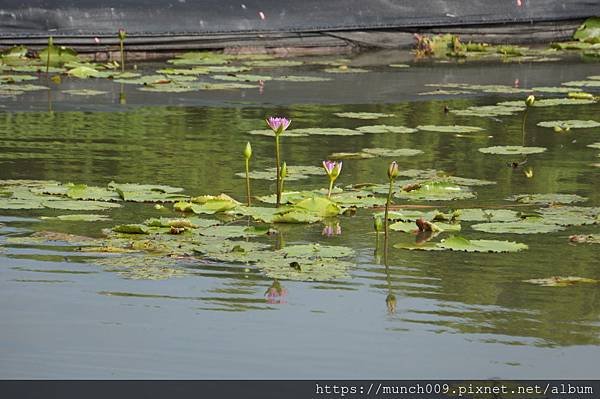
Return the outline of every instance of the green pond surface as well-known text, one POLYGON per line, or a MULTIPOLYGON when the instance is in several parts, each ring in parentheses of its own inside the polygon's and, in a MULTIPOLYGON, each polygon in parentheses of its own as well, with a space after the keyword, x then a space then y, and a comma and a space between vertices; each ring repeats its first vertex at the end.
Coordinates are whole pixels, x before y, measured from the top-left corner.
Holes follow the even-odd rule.
MULTIPOLYGON (((309 243, 353 248, 345 276, 323 281, 275 280, 257 264, 231 263, 205 259, 201 255, 172 260, 157 256, 147 265, 110 269, 100 261, 119 254, 90 254, 54 241, 18 244, 14 238, 45 230, 101 238, 102 230, 119 224, 140 223, 151 217, 179 217, 168 202, 159 210, 151 203, 124 203, 122 207, 89 212, 51 209, 0 209, 0 378, 370 378, 600 378, 600 283, 583 283, 557 287, 532 284, 524 280, 564 276, 600 280, 600 244, 570 243, 569 236, 599 234, 598 223, 528 234, 488 232, 470 227, 483 221, 462 221, 460 235, 470 239, 508 240, 526 244, 529 249, 512 253, 491 253, 405 250, 397 246, 416 243, 418 235, 390 230, 387 257, 373 229, 373 209, 362 209, 312 224, 273 224, 278 233, 256 239, 274 249, 309 243), (83 213, 106 215, 108 221, 66 221, 50 217, 83 213), (274 283, 282 287, 276 296, 267 294, 274 283)), ((530 91, 508 93, 478 88, 451 88, 447 84, 496 85, 516 89, 555 88, 534 93, 537 99, 566 97, 562 83, 600 74, 598 64, 569 57, 556 62, 411 62, 409 68, 391 68, 388 54, 357 55, 353 65, 369 71, 364 73, 327 73, 317 65, 296 66, 292 74, 332 78, 322 82, 266 81, 251 88, 170 93, 144 92, 138 86, 97 79, 64 78, 61 84, 46 82, 44 74, 29 83, 47 85, 50 89, 0 97, 0 179, 50 180, 106 187, 109 182, 159 184, 183 188, 188 195, 224 193, 245 202, 242 151, 248 140, 253 146, 252 171, 262 171, 274 166, 274 138, 247 132, 266 128, 263 118, 276 114, 293 119, 290 130, 282 135, 282 158, 291 166, 318 166, 332 154, 373 148, 422 150, 413 156, 344 159, 337 187, 360 183, 386 184, 388 164, 395 158, 401 171, 434 169, 452 176, 490 181, 496 184, 469 186, 470 198, 443 200, 394 198, 395 205, 447 212, 466 208, 503 209, 527 213, 547 209, 547 205, 516 202, 507 198, 520 194, 575 194, 586 199, 571 206, 600 207, 599 154, 600 127, 582 127, 559 132, 537 123, 558 120, 600 121, 599 103, 530 107, 522 132, 523 108, 504 115, 462 115, 453 111, 517 100, 521 104, 530 91), (543 147, 545 151, 526 155, 499 155, 478 150, 496 146, 543 147), (294 138, 294 128, 341 128, 359 132, 352 136, 311 134, 294 138), (366 133, 372 125, 426 127, 417 131, 366 133), (427 126, 479 126, 472 133, 440 132, 427 126), (394 115, 369 120, 334 115, 348 112, 394 115), (64 90, 92 89, 105 92, 94 96, 69 95, 64 90)), ((325 173, 285 182, 286 191, 327 188, 325 173)), ((274 181, 252 179, 253 195, 273 194, 274 181)), ((199 216, 231 225, 245 225, 251 222, 212 215, 199 216)), ((285 75, 291 68, 259 68, 247 73, 285 75)), ((162 65, 140 64, 137 72, 151 74, 162 65)), ((598 95, 600 87, 584 87, 585 91, 598 95)), ((433 243, 452 235, 443 231, 433 243)))

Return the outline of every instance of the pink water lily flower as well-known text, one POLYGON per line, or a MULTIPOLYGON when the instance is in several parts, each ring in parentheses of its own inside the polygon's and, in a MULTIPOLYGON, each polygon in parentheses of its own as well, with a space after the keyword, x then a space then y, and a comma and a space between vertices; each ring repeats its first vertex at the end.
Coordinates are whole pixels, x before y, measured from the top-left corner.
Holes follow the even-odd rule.
POLYGON ((342 168, 342 162, 340 161, 339 163, 335 161, 325 160, 327 161, 323 161, 323 166, 326 172, 329 177, 334 179, 338 177, 341 172, 342 168))
POLYGON ((291 122, 292 121, 284 117, 269 117, 266 121, 267 125, 273 130, 276 135, 278 135, 284 132, 289 126, 291 122))

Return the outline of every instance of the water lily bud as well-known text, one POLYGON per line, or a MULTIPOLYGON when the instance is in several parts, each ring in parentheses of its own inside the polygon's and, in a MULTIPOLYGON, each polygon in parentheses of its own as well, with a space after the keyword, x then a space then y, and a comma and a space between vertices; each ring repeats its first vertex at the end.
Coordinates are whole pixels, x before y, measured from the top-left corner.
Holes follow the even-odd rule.
POLYGON ((527 106, 533 106, 533 105, 535 102, 535 96, 531 95, 527 97, 525 102, 527 106))
POLYGON ((287 165, 285 161, 284 161, 281 166, 280 171, 280 177, 281 179, 285 179, 287 176, 287 165))
POLYGON ((342 161, 335 163, 331 174, 331 178, 335 179, 340 175, 342 168, 342 161))
POLYGON ((119 40, 124 41, 126 37, 126 32, 123 28, 119 29, 118 34, 119 40))
POLYGON ((388 176, 390 180, 391 180, 395 179, 398 175, 399 171, 399 169, 398 165, 396 161, 392 161, 388 169, 388 176))
POLYGON ((376 232, 380 232, 383 231, 384 227, 383 218, 380 216, 375 216, 374 219, 374 228, 376 232))
POLYGON ((247 143, 243 152, 245 159, 250 159, 252 155, 252 148, 250 142, 247 142, 247 143))

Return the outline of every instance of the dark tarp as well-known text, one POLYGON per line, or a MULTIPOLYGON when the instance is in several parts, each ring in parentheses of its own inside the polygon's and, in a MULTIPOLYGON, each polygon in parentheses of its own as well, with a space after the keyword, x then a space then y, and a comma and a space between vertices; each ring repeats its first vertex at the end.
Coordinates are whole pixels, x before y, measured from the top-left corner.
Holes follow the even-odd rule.
POLYGON ((120 28, 126 29, 130 35, 161 36, 188 34, 215 34, 277 32, 317 32, 345 30, 394 29, 401 28, 546 21, 574 20, 600 14, 600 0, 594 0, 340 0, 132 0, 0 0, 0 33, 3 37, 62 36, 92 36, 113 35, 120 28))

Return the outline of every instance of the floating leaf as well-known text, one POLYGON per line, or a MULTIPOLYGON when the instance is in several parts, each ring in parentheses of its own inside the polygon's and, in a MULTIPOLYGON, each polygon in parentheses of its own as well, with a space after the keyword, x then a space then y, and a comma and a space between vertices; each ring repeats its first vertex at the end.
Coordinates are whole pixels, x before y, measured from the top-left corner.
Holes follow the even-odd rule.
POLYGON ((559 120, 555 121, 546 121, 540 122, 536 125, 543 127, 550 127, 548 128, 560 127, 561 129, 580 128, 590 128, 599 127, 600 123, 592 120, 559 120))
POLYGON ((185 271, 181 268, 177 268, 178 262, 172 258, 146 255, 125 255, 121 256, 113 256, 94 259, 90 262, 105 267, 107 271, 111 271, 116 272, 123 277, 129 279, 158 280, 162 280, 174 277, 180 277, 186 275, 185 271))
POLYGON ((355 265, 349 262, 331 258, 321 259, 312 259, 312 260, 300 258, 296 260, 292 258, 271 257, 266 259, 258 264, 260 268, 268 277, 283 280, 312 281, 328 281, 349 278, 347 270, 355 265))
POLYGON ((428 182, 419 183, 418 188, 407 192, 405 191, 400 191, 395 193, 395 197, 405 199, 413 200, 444 201, 453 200, 474 198, 475 196, 473 192, 466 188, 446 181, 426 181, 428 182))
POLYGON ((455 125, 451 126, 422 125, 418 126, 417 125, 417 129, 425 131, 447 133, 471 133, 483 131, 483 129, 479 127, 455 125))
POLYGON ((276 81, 299 82, 317 82, 329 81, 333 80, 330 78, 315 76, 303 76, 291 75, 288 75, 284 76, 275 77, 272 79, 276 81))
POLYGON ((553 206, 551 207, 543 208, 538 211, 544 222, 563 226, 579 226, 600 223, 600 208, 596 207, 564 206, 553 206))
POLYGON ((470 252, 493 252, 497 253, 506 252, 516 252, 529 248, 525 244, 508 241, 492 240, 469 240, 463 237, 457 236, 452 236, 438 243, 433 243, 429 242, 423 245, 407 244, 397 244, 393 247, 404 249, 415 250, 425 250, 429 251, 434 250, 446 250, 470 252))
MULTIPOLYGON (((300 129, 296 129, 292 130, 294 133, 299 134, 317 135, 338 136, 355 136, 364 134, 358 131, 349 129, 341 128, 302 128, 300 129)), ((287 134, 287 130, 285 134, 283 135, 287 134)))
MULTIPOLYGON (((391 230, 409 233, 418 232, 419 228, 417 224, 413 222, 396 222, 389 225, 389 227, 391 230)), ((429 223, 432 227, 431 231, 436 232, 445 232, 443 231, 452 232, 457 232, 461 230, 461 224, 437 223, 429 223)))
POLYGON ((573 38, 583 42, 594 43, 600 43, 600 17, 592 17, 585 20, 577 29, 573 35, 573 38))
POLYGON ((69 198, 80 200, 110 201, 119 201, 122 199, 117 192, 109 190, 106 188, 100 187, 88 186, 84 184, 69 184, 66 194, 69 198))
POLYGON ((334 202, 326 198, 322 197, 315 197, 302 200, 298 202, 294 205, 294 209, 306 211, 311 213, 317 216, 324 217, 336 216, 341 213, 341 208, 334 202))
POLYGON ((500 209, 478 209, 460 209, 460 220, 467 221, 504 222, 510 222, 517 221, 521 219, 518 212, 512 210, 500 209))
POLYGON ((56 219, 64 221, 81 221, 88 222, 103 221, 110 220, 110 218, 104 215, 92 214, 72 214, 68 215, 62 215, 54 217, 43 217, 40 219, 56 219))
POLYGON ((599 143, 595 143, 587 145, 587 147, 596 149, 600 149, 600 141, 599 143))
POLYGON ((279 59, 277 60, 257 60, 247 61, 243 64, 253 67, 267 68, 268 67, 287 67, 300 66, 305 63, 301 61, 287 60, 283 59, 279 59))
POLYGON ((63 90, 62 93, 70 95, 85 96, 93 96, 107 94, 109 92, 96 90, 89 89, 75 89, 71 90, 63 90))
POLYGON ((342 112, 340 113, 334 113, 336 116, 345 118, 360 119, 364 119, 366 120, 383 118, 392 117, 394 116, 394 114, 384 113, 361 112, 342 112))
POLYGON ((324 72, 329 73, 364 73, 369 72, 369 70, 361 68, 349 67, 345 65, 340 65, 339 67, 335 68, 328 68, 324 69, 324 72))
POLYGON ((4 198, 0 198, 0 209, 40 209, 44 207, 39 200, 31 199, 26 199, 4 198))
POLYGON ((121 207, 121 205, 115 203, 95 201, 77 200, 70 201, 68 200, 53 200, 49 201, 42 201, 42 205, 47 208, 52 209, 66 210, 77 211, 99 211, 108 209, 121 207))
MULTIPOLYGON (((247 132, 248 134, 255 135, 261 135, 266 136, 275 137, 275 133, 270 129, 255 129, 257 130, 252 130, 247 132)), ((290 130, 286 130, 284 134, 285 137, 305 137, 309 135, 309 133, 299 133, 294 130, 296 129, 292 129, 290 130)))
POLYGON ((475 224, 471 226, 474 230, 490 233, 501 233, 524 234, 549 233, 564 230, 562 226, 544 223, 543 219, 539 218, 528 218, 522 221, 506 222, 494 222, 475 224))
POLYGON ((520 155, 541 153, 547 150, 543 147, 534 147, 512 146, 493 146, 491 147, 479 148, 478 150, 483 153, 489 154, 508 155, 520 155))
POLYGON ((247 82, 251 82, 268 81, 274 79, 270 76, 264 75, 240 74, 233 74, 229 75, 215 75, 211 76, 213 79, 226 81, 247 82))
POLYGON ((570 203, 587 201, 587 198, 578 195, 572 194, 520 194, 508 197, 507 200, 514 201, 525 204, 536 204, 540 205, 561 204, 570 204, 570 203))
POLYGON ((133 234, 148 234, 149 230, 148 226, 141 224, 124 224, 113 227, 113 231, 118 233, 133 234))
POLYGON ((355 129, 363 133, 372 133, 376 134, 383 133, 401 133, 399 134, 413 133, 417 131, 417 129, 410 128, 402 126, 377 125, 376 125, 372 125, 368 126, 362 126, 355 129))
POLYGON ((283 257, 309 258, 340 258, 354 255, 354 251, 352 248, 341 246, 334 246, 315 244, 300 244, 294 245, 287 246, 277 251, 285 256, 283 257))
POLYGON ((333 153, 328 156, 329 159, 334 160, 355 159, 366 159, 373 158, 376 156, 375 155, 363 152, 336 152, 338 153, 333 153))
POLYGON ((361 151, 371 155, 383 157, 394 157, 413 156, 418 155, 424 153, 420 150, 403 148, 397 149, 375 148, 365 148, 361 151))

